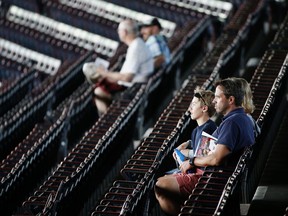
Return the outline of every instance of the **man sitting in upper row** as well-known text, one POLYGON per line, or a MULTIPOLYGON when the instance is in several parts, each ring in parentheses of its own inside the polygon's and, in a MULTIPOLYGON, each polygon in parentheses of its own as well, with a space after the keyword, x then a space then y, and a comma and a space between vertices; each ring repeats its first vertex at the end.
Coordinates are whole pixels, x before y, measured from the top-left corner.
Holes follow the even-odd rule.
POLYGON ((127 19, 120 22, 118 29, 118 33, 120 41, 124 42, 128 47, 125 59, 120 72, 108 71, 102 68, 98 68, 96 72, 100 75, 101 81, 97 83, 94 92, 96 98, 95 101, 98 111, 100 115, 106 112, 108 107, 113 99, 112 97, 114 93, 122 90, 121 87, 117 83, 118 81, 131 82, 147 82, 149 76, 154 72, 153 59, 151 53, 148 48, 143 41, 139 36, 137 22, 127 19))
POLYGON ((157 69, 169 63, 171 59, 170 50, 167 43, 166 37, 160 34, 162 27, 160 23, 157 18, 153 18, 152 20, 146 23, 143 23, 140 27, 141 34, 146 44, 149 48, 152 53, 152 54, 154 61, 154 65, 155 69, 157 69))

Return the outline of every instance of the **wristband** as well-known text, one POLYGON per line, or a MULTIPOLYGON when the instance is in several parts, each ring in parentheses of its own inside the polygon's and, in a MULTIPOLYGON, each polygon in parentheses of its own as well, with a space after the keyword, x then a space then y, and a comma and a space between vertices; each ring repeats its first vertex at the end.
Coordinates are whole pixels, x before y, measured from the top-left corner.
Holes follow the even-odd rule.
POLYGON ((195 166, 194 162, 196 157, 191 157, 193 158, 189 159, 189 163, 192 167, 196 167, 195 166))

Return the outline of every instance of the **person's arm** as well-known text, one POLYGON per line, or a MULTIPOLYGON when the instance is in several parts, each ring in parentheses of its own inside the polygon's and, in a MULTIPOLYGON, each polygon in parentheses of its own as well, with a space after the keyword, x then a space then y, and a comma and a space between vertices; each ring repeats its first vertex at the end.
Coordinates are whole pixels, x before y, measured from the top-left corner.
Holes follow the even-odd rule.
POLYGON ((156 68, 156 69, 161 67, 165 62, 165 58, 163 54, 159 55, 154 57, 154 68, 156 68))
POLYGON ((187 140, 189 141, 184 142, 177 147, 178 150, 182 150, 187 148, 191 141, 192 140, 187 140))
POLYGON ((131 82, 134 76, 134 74, 132 73, 123 73, 107 71, 105 69, 99 68, 98 70, 97 68, 97 73, 100 74, 102 78, 106 78, 108 81, 112 82, 116 82, 120 80, 123 81, 127 82, 131 82))
POLYGON ((163 53, 161 46, 161 36, 151 35, 146 42, 146 44, 149 48, 152 54, 154 63, 154 68, 157 69, 161 67, 165 62, 165 55, 163 53))
MULTIPOLYGON (((189 150, 190 149, 186 149, 190 143, 191 141, 192 140, 187 140, 189 141, 184 142, 177 147, 178 151, 179 149, 184 156, 185 154, 185 157, 188 157, 189 150), (185 151, 187 150, 187 152, 185 151)), ((173 153, 173 157, 176 161, 176 155, 174 151, 173 153)))
POLYGON ((208 155, 203 157, 195 157, 192 159, 184 161, 180 167, 180 168, 183 173, 188 173, 186 172, 194 167, 217 166, 221 165, 224 160, 230 153, 231 152, 227 146, 222 144, 217 144, 215 150, 208 155), (191 165, 191 161, 192 163, 194 165, 191 165))

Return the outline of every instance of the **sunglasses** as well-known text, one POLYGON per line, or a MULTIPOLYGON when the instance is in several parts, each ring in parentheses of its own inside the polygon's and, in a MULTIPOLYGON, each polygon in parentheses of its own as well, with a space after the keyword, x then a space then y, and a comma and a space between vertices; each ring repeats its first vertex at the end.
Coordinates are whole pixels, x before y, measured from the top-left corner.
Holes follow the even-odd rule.
POLYGON ((198 92, 194 94, 194 96, 202 100, 204 104, 204 105, 208 106, 205 100, 201 94, 201 93, 198 92))

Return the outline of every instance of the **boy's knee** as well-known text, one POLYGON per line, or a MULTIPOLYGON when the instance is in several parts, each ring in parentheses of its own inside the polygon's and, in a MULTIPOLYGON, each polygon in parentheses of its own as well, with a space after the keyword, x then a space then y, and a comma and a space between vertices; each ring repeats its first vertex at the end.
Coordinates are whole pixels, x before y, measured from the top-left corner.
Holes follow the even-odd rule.
POLYGON ((155 184, 155 186, 159 188, 164 189, 168 187, 169 187, 169 180, 168 182, 165 178, 161 177, 160 177, 155 184))
POLYGON ((111 94, 108 93, 104 91, 99 87, 96 87, 94 90, 94 95, 99 98, 102 98, 111 99, 111 94))

